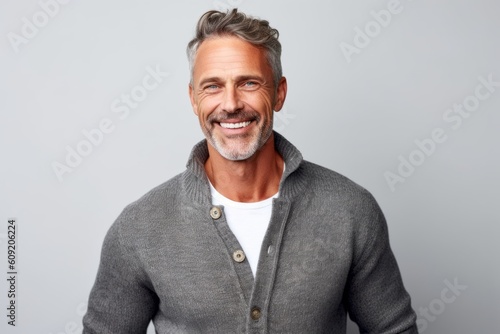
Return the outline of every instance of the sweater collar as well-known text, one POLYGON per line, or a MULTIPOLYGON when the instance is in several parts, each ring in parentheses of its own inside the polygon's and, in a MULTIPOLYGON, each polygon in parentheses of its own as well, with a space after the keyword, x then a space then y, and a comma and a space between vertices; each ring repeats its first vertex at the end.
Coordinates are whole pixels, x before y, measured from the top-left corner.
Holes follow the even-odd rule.
MULTIPOLYGON (((210 186, 205 172, 204 165, 209 155, 206 138, 195 145, 192 150, 186 166, 187 170, 182 174, 183 182, 183 187, 192 200, 207 204, 211 204, 210 186)), ((281 155, 285 162, 286 168, 280 182, 280 198, 290 198, 294 196, 304 188, 306 184, 301 175, 301 164, 303 160, 302 155, 298 149, 280 134, 274 131, 275 150, 281 155)))

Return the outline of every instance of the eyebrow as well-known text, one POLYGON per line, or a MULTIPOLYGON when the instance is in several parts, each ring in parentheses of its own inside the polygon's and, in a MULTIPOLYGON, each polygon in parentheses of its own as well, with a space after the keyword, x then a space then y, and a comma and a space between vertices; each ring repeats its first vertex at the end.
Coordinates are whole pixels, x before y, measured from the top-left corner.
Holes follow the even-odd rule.
POLYGON ((218 77, 209 77, 199 81, 201 82, 197 85, 200 87, 203 87, 205 84, 213 82, 219 82, 222 80, 218 77))
MULTIPOLYGON (((261 82, 265 81, 262 77, 255 75, 240 75, 242 76, 238 76, 235 78, 235 82, 239 82, 253 80, 261 82)), ((209 77, 199 81, 201 82, 197 85, 202 88, 205 84, 215 82, 219 82, 224 81, 219 77, 209 77)))

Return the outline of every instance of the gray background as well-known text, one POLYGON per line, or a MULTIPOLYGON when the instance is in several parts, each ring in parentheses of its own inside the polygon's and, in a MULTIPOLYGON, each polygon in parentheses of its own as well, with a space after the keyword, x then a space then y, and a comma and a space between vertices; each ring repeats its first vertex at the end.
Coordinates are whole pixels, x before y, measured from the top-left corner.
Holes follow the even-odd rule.
MULTIPOLYGON (((301 150, 305 158, 344 174, 373 192, 387 216, 393 249, 420 320, 421 333, 499 333, 499 242, 499 127, 500 87, 496 87, 460 124, 443 119, 448 109, 471 99, 482 76, 500 83, 500 3, 492 0, 400 1, 398 14, 392 14, 390 23, 378 30, 371 12, 386 9, 392 1, 259 1, 237 0, 203 1, 71 1, 52 8, 53 16, 44 23, 41 4, 36 0, 4 1, 0 4, 0 74, 1 109, 0 268, 6 273, 6 228, 8 217, 18 218, 19 270, 18 327, 8 326, 2 310, 1 333, 77 333, 96 272, 104 234, 126 204, 183 170, 190 150, 202 135, 187 96, 188 68, 184 50, 199 16, 208 9, 238 6, 242 11, 269 20, 281 33, 284 72, 290 86, 284 111, 275 115, 275 127, 301 150), (65 163, 68 145, 74 149, 85 138, 81 131, 95 129, 104 118, 113 122, 114 127, 81 163, 58 179, 52 167, 53 162, 65 163), (158 67, 170 75, 122 120, 111 108, 114 100, 140 86, 148 68, 158 67), (347 58, 341 50, 341 42, 353 45, 357 30, 367 26, 372 29, 370 43, 347 58), (397 172, 401 157, 414 160, 420 165, 391 189, 384 174, 397 172), (447 138, 428 156, 419 155, 416 140, 428 139, 437 127, 447 138), (25 18, 33 23, 33 15, 41 27, 21 44, 10 43, 14 35, 21 36, 25 18), (456 294, 448 291, 446 282, 465 287, 456 294), (418 310, 431 307, 427 318, 418 310)), ((0 309, 5 310, 7 285, 4 278, 0 282, 0 309)))

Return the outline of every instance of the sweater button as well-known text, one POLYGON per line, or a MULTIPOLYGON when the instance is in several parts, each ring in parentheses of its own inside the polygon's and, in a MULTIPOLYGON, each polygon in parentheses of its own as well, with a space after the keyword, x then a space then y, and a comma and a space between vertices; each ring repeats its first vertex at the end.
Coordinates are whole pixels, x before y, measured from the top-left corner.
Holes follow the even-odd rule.
POLYGON ((239 263, 243 262, 244 261, 246 257, 243 251, 241 250, 236 250, 233 254, 233 260, 239 263))
POLYGON ((252 320, 259 320, 262 314, 260 308, 256 307, 255 307, 253 308, 252 308, 251 312, 251 316, 252 320))
POLYGON ((210 209, 210 216, 214 219, 219 219, 221 216, 221 209, 219 207, 215 206, 210 209))

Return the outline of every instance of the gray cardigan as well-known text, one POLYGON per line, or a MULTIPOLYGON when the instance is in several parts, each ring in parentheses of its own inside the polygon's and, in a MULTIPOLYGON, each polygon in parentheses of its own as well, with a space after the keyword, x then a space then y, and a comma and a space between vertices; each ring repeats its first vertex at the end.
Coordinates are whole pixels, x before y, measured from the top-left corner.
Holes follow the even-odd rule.
POLYGON ((272 217, 263 242, 255 279, 237 240, 228 227, 222 208, 212 207, 209 186, 203 164, 209 155, 205 140, 194 147, 188 162, 186 171, 152 190, 135 202, 127 206, 111 227, 105 239, 96 281, 90 295, 88 310, 83 320, 85 333, 145 333, 149 322, 153 320, 157 333, 345 333, 347 313, 357 323, 362 333, 417 333, 416 316, 410 305, 410 298, 404 288, 396 261, 390 248, 386 222, 374 198, 364 189, 337 173, 303 160, 299 151, 279 134, 275 133, 275 146, 286 162, 286 169, 280 184, 280 196, 273 201, 272 217))

